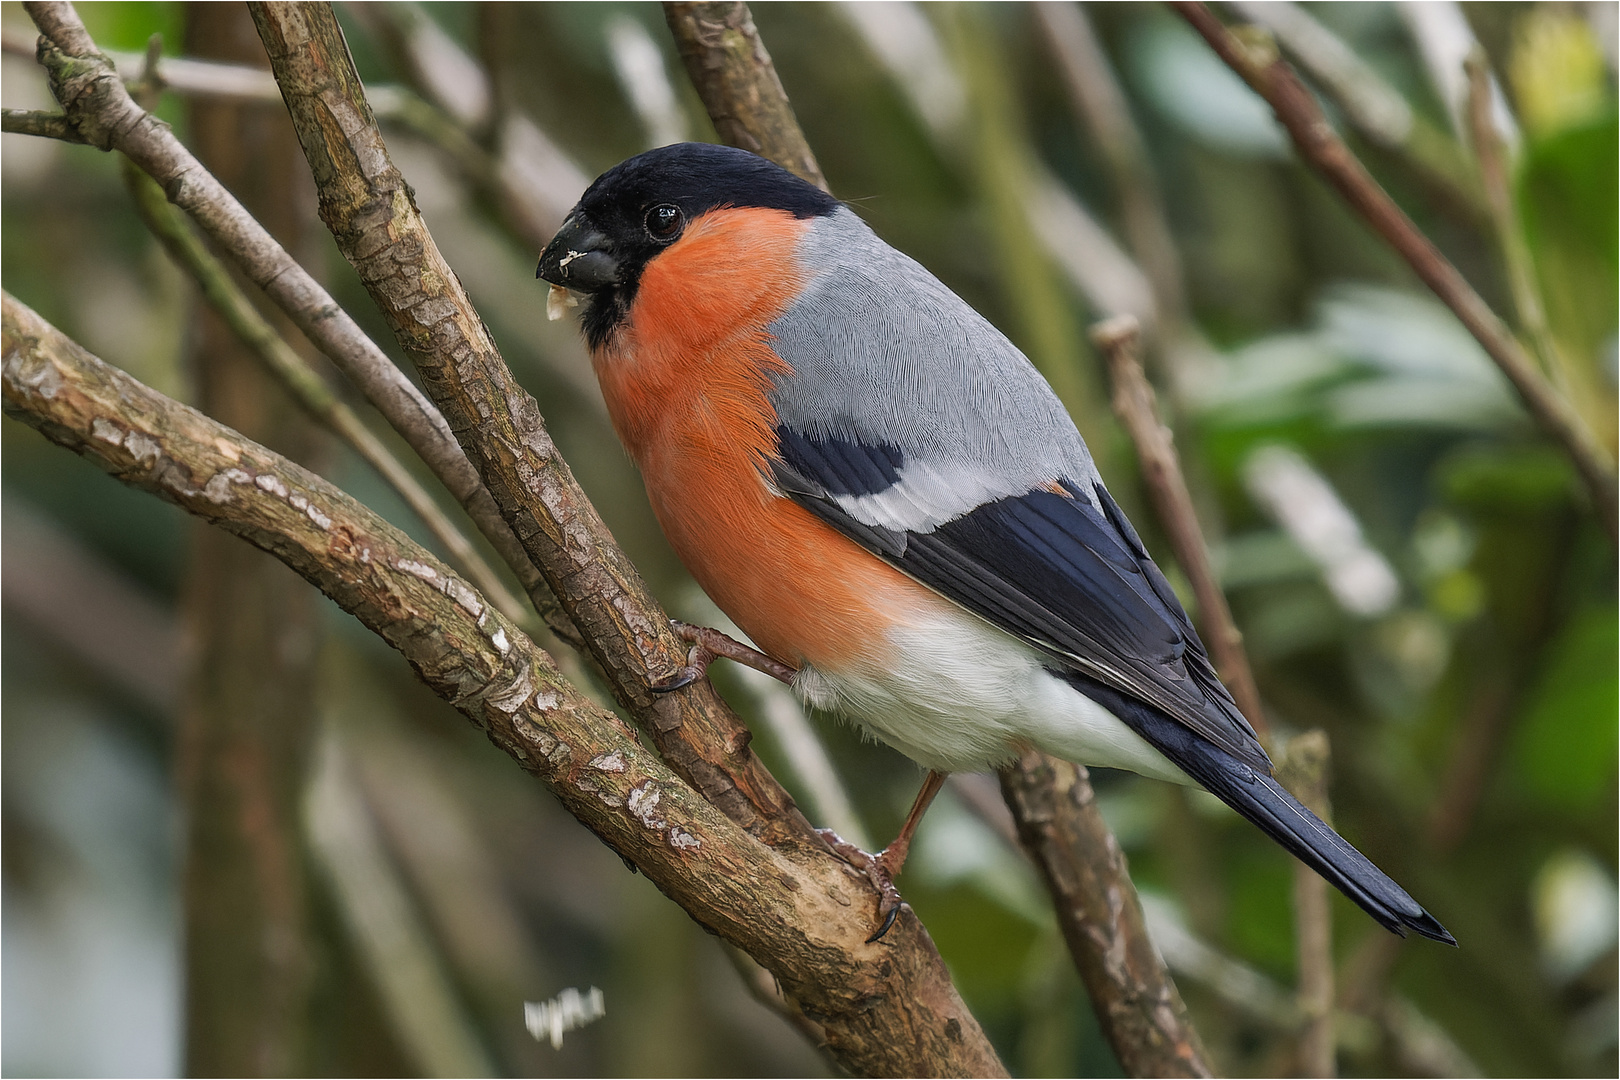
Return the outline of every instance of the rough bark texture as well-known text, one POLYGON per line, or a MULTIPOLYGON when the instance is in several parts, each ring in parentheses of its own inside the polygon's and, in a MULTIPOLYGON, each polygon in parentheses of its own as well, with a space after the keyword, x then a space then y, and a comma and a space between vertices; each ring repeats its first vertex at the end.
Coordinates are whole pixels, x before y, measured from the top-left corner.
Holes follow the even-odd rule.
POLYGON ((547 656, 443 563, 326 481, 95 359, 6 293, 4 304, 1 374, 6 412, 97 463, 126 484, 148 490, 277 556, 400 652, 422 679, 556 794, 567 809, 709 930, 744 949, 774 975, 786 996, 824 1027, 832 1054, 852 1072, 874 1075, 1007 1075, 920 932, 894 944, 864 944, 871 908, 862 879, 824 851, 762 845, 668 769, 622 722, 575 691, 547 656))
POLYGON ((1213 1075, 1179 992, 1147 934, 1143 914, 1127 871, 1125 857, 1100 814, 1086 769, 1032 752, 1001 773, 1002 790, 1017 819, 1020 837, 1035 858, 1057 904, 1058 920, 1105 1034, 1129 1077, 1207 1077, 1213 1075))
POLYGON ((560 457, 534 399, 517 384, 452 269, 446 264, 388 154, 332 12, 325 5, 250 4, 315 179, 323 219, 371 294, 526 550, 590 645, 619 701, 641 722, 672 766, 737 822, 772 843, 793 835, 809 844, 814 836, 788 796, 748 747, 749 733, 705 680, 675 694, 654 694, 648 686, 668 679, 686 663, 686 648, 560 457))
POLYGON ((721 139, 729 145, 745 149, 775 162, 825 190, 829 187, 801 132, 792 107, 752 19, 746 2, 716 2, 712 3, 664 3, 665 16, 688 73, 721 139))
POLYGON ((1202 2, 1177 2, 1173 4, 1219 56, 1268 102, 1305 162, 1317 171, 1458 317, 1514 387, 1532 417, 1564 450, 1582 479, 1599 521, 1613 544, 1620 544, 1620 497, 1613 458, 1588 429, 1573 406, 1547 381, 1505 324, 1377 182, 1335 132, 1313 96, 1274 48, 1254 46, 1236 37, 1202 2))
MULTIPOLYGON (((276 560, 198 521, 181 604, 189 666, 177 737, 177 784, 186 830, 182 887, 185 953, 185 1068, 193 1076, 279 1076, 302 1070, 311 972, 307 883, 299 833, 299 802, 312 730, 318 615, 313 591, 276 560)), ((284 116, 265 106, 193 101, 190 124, 199 157, 287 247, 297 249, 314 224, 295 137, 284 116)), ((199 406, 228 425, 304 459, 317 441, 311 426, 210 309, 198 309, 193 370, 199 406)), ((232 5, 192 5, 186 18, 189 53, 244 63, 264 62, 246 12, 232 5)))
POLYGON ((37 57, 50 78, 52 91, 82 140, 101 149, 121 151, 157 181, 174 204, 185 210, 255 285, 259 286, 352 381, 429 466, 511 567, 552 629, 569 641, 578 636, 557 609, 537 569, 531 565, 438 411, 327 293, 178 140, 167 125, 135 104, 110 60, 98 50, 70 3, 34 2, 24 6, 42 33, 37 57))

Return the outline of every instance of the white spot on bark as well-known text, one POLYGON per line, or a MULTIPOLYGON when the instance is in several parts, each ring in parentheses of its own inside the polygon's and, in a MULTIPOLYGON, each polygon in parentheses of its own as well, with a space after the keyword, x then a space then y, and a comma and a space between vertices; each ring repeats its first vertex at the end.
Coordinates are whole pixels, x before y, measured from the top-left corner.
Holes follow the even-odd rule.
POLYGON ((396 569, 429 582, 437 582, 439 578, 437 571, 432 567, 409 559, 399 559, 394 564, 396 569))
POLYGON ((161 445, 155 440, 140 432, 131 431, 126 434, 124 441, 124 448, 131 453, 138 462, 149 467, 157 462, 161 456, 161 445))
POLYGON ((633 788, 628 797, 626 805, 629 810, 646 828, 661 831, 669 824, 657 815, 657 806, 661 798, 661 793, 654 781, 648 780, 633 788))
POLYGON ((226 473, 222 472, 214 475, 204 486, 201 490, 202 497, 215 504, 224 504, 231 499, 230 480, 226 473))
POLYGON ((265 473, 256 477, 254 482, 258 487, 283 499, 289 498, 289 491, 286 485, 275 475, 271 473, 265 473))
POLYGON ((369 548, 361 548, 360 561, 364 564, 369 564, 371 557, 371 553, 369 548))
POLYGON ((670 829, 669 839, 670 845, 678 850, 693 849, 701 846, 700 841, 689 833, 677 826, 670 829))
POLYGON ((288 497, 289 503, 296 509, 302 511, 306 510, 309 504, 307 499, 301 493, 293 492, 288 497))
POLYGON ((224 471, 221 475, 227 479, 230 483, 238 485, 244 485, 252 482, 252 477, 246 472, 240 469, 232 468, 224 471))
POLYGON ((125 436, 125 430, 120 426, 101 417, 96 417, 92 420, 91 431, 92 436, 115 446, 121 445, 125 436))
MULTIPOLYGON (((484 607, 474 590, 458 578, 447 578, 445 584, 445 592, 472 617, 479 619, 484 613, 484 607)), ((508 648, 498 641, 497 648, 504 654, 508 648)))
POLYGON ((626 765, 622 752, 614 751, 605 755, 599 755, 591 760, 590 766, 604 772, 621 773, 625 771, 626 765))
POLYGON ((503 629, 498 628, 493 636, 491 636, 491 640, 499 652, 504 655, 509 651, 511 647, 503 629))
POLYGON ((542 711, 548 711, 555 708, 559 701, 558 693, 551 691, 539 691, 534 696, 533 703, 535 707, 542 711))
POLYGON ((517 712, 529 698, 534 691, 532 676, 529 668, 525 666, 507 686, 498 690, 491 691, 486 698, 489 703, 504 714, 509 716, 517 712))
POLYGON ((322 530, 330 530, 333 521, 317 507, 312 504, 310 504, 305 511, 308 517, 322 530))

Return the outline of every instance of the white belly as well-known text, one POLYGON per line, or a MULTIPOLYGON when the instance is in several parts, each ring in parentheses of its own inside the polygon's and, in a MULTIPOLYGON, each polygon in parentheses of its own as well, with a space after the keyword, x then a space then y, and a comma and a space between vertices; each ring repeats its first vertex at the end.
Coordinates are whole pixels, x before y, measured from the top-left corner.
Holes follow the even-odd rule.
POLYGON ((796 676, 794 688, 808 704, 846 716, 923 766, 942 771, 975 771, 1006 763, 1028 746, 1079 764, 1120 768, 1183 784, 1191 783, 1183 772, 1107 710, 1044 669, 1042 654, 968 612, 949 608, 926 620, 890 630, 888 637, 895 650, 886 667, 867 666, 834 672, 805 667, 796 676))

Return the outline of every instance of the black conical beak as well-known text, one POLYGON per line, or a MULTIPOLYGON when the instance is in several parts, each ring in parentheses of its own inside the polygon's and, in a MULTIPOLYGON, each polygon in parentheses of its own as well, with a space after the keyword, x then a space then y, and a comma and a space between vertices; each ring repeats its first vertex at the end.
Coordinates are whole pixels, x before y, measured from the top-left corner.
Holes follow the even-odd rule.
POLYGON ((620 265, 612 250, 608 237, 589 223, 582 213, 577 210, 568 217, 541 256, 536 276, 548 282, 581 292, 594 292, 620 282, 620 265))

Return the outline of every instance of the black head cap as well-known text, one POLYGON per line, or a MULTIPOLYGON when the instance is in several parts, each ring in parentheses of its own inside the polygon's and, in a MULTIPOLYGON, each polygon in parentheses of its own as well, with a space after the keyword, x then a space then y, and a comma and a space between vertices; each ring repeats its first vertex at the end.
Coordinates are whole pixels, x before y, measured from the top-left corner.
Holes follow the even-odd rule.
POLYGON ((832 196, 762 157, 731 147, 700 143, 681 143, 655 149, 629 159, 607 171, 588 188, 542 256, 536 276, 590 295, 583 322, 591 346, 599 345, 628 310, 646 263, 678 239, 688 222, 712 209, 734 206, 784 210, 801 219, 829 214, 841 205, 832 196))

